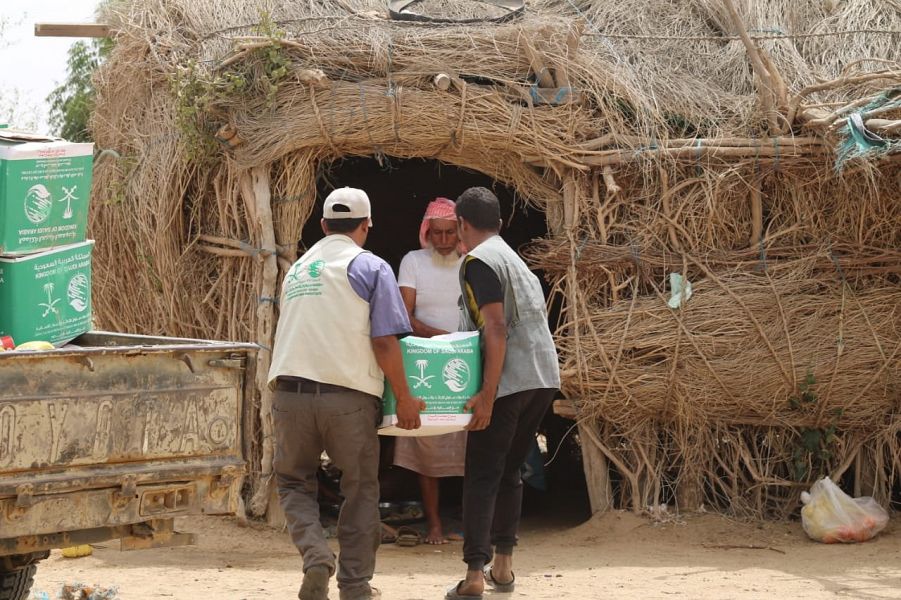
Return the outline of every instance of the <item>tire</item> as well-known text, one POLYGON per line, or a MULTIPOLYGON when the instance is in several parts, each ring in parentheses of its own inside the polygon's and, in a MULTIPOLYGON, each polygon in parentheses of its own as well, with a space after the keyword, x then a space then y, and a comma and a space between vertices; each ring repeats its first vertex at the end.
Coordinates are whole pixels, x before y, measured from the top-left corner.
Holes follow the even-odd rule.
POLYGON ((34 581, 37 565, 31 564, 12 571, 0 571, 0 600, 27 600, 29 592, 34 581))

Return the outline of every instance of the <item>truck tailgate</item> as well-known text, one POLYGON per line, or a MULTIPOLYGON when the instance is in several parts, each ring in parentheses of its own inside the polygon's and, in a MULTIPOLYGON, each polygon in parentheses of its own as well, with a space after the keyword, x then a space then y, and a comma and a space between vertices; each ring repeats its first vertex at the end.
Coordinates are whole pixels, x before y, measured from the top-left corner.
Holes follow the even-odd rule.
MULTIPOLYGON (((72 492, 118 488, 118 493, 135 498, 134 519, 145 513, 143 501, 135 490, 181 482, 201 482, 188 492, 206 494, 206 487, 227 486, 233 489, 244 470, 242 419, 245 395, 251 389, 254 345, 91 332, 75 340, 74 345, 44 352, 0 352, 0 506, 4 497, 26 512, 42 512, 38 506, 70 502, 63 497, 72 492)), ((190 504, 198 510, 206 510, 200 501, 190 504)))

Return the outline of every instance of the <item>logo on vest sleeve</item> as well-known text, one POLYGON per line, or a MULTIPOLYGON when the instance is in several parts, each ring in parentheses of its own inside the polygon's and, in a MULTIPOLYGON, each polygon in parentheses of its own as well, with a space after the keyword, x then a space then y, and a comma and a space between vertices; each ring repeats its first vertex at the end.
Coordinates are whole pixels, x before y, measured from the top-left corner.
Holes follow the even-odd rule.
POLYGON ((448 361, 442 369, 442 379, 450 391, 457 393, 462 392, 469 385, 471 377, 470 369, 467 363, 463 359, 455 358, 448 361))

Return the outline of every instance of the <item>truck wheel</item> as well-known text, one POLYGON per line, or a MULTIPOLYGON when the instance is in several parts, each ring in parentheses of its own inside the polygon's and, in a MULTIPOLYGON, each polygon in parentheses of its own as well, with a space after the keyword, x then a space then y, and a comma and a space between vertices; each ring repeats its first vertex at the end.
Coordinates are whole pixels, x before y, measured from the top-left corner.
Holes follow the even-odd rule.
POLYGON ((0 600, 27 600, 28 595, 33 583, 37 566, 32 564, 15 570, 9 571, 0 571, 0 600))

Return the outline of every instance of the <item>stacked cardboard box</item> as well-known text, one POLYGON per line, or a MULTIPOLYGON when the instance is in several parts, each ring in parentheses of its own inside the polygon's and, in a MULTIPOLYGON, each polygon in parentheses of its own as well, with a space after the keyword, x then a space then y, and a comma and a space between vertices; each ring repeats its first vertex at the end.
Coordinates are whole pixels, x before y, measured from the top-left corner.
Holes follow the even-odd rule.
POLYGON ((94 242, 85 239, 91 185, 93 146, 8 130, 0 130, 0 336, 9 335, 18 343, 40 340, 62 345, 91 328, 91 253, 94 242))

